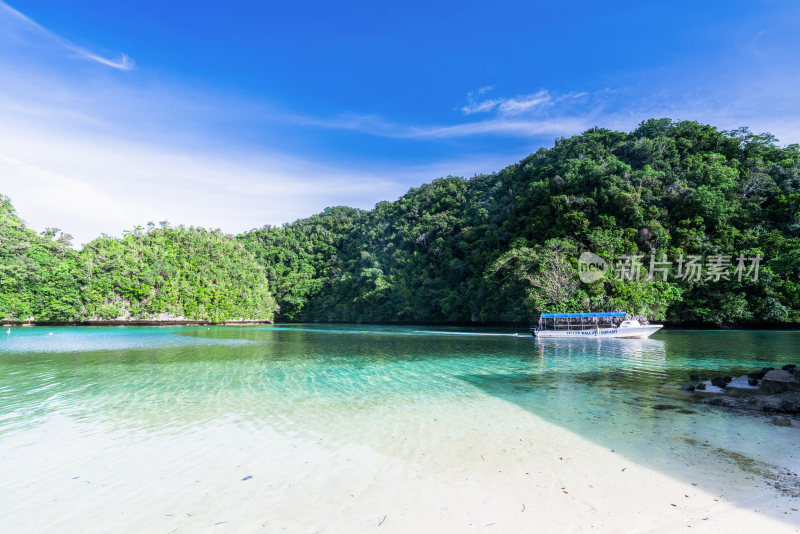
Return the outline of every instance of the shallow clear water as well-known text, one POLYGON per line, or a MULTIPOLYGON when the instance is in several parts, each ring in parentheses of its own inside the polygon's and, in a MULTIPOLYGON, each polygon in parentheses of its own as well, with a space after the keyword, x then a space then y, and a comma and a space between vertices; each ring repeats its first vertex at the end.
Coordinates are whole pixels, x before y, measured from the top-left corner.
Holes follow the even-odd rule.
MULTIPOLYGON (((761 367, 800 362, 800 332, 722 331, 663 331, 646 340, 603 339, 537 340, 515 329, 483 329, 332 325, 286 325, 258 327, 227 327, 13 328, 0 336, 0 467, 9 475, 0 480, 0 499, 22 501, 35 481, 20 479, 19 462, 58 457, 48 474, 65 486, 51 490, 57 496, 90 469, 92 454, 158 442, 166 458, 181 453, 167 448, 191 447, 193 454, 225 455, 230 442, 210 438, 218 428, 230 429, 229 436, 256 436, 263 444, 278 435, 288 443, 323 442, 331 454, 357 445, 394 458, 417 460, 428 447, 446 447, 448 436, 471 423, 465 413, 483 417, 495 410, 498 421, 511 420, 517 408, 636 461, 679 478, 689 479, 710 466, 714 458, 702 449, 723 448, 769 464, 792 468, 800 450, 795 429, 778 429, 764 417, 739 415, 694 403, 678 389, 693 372, 707 375, 745 373, 761 367)), ((126 478, 126 465, 109 466, 118 482, 126 478)), ((131 499, 143 488, 130 488, 131 499)), ((129 495, 119 488, 117 498, 129 495)))

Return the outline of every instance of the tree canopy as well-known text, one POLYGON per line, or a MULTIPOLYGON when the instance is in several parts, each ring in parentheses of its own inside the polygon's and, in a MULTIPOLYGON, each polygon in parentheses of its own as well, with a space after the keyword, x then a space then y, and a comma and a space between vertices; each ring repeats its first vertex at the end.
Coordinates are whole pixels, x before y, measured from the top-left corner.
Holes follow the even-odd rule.
POLYGON ((381 202, 368 212, 340 206, 279 227, 265 227, 232 237, 204 229, 148 225, 118 238, 101 237, 75 252, 69 245, 69 236, 54 228, 38 234, 26 227, 5 196, 0 199, 0 318, 51 320, 134 317, 178 317, 213 320, 272 319, 287 321, 428 322, 525 322, 541 311, 589 311, 620 310, 657 319, 729 324, 747 321, 799 322, 800 313, 800 146, 779 146, 775 137, 743 129, 725 131, 695 122, 651 118, 629 133, 596 128, 557 142, 496 173, 469 178, 445 177, 415 188, 394 202, 381 202), (590 282, 580 281, 578 259, 584 250, 594 252, 611 267, 606 276, 590 282), (663 276, 619 276, 621 268, 646 272, 653 257, 664 263, 663 276), (742 277, 736 259, 760 258, 757 274, 750 269, 742 277), (685 276, 694 256, 710 270, 698 277, 685 276))
POLYGON ((495 174, 464 179, 449 176, 411 190, 395 202, 383 202, 367 213, 350 211, 346 221, 336 209, 278 228, 266 228, 239 236, 271 272, 287 269, 273 284, 297 287, 296 291, 277 295, 280 319, 316 321, 413 321, 482 322, 529 321, 540 311, 622 310, 653 318, 726 324, 744 321, 797 322, 800 318, 800 152, 797 145, 778 147, 775 137, 746 130, 725 131, 695 122, 652 118, 630 133, 595 128, 570 138, 563 138, 495 174), (578 279, 577 259, 585 249, 596 253, 612 264, 619 256, 642 257, 644 271, 650 254, 673 261, 694 256, 730 255, 734 263, 720 280, 677 279, 674 264, 665 278, 630 280, 609 276, 588 285, 578 279), (304 251, 288 263, 275 254, 265 255, 257 250, 282 239, 291 241, 291 250, 304 251), (733 276, 737 257, 763 257, 758 274, 740 279, 733 276), (306 273, 301 286, 293 281, 299 272, 306 273))
POLYGON ((100 237, 77 251, 70 247, 70 237, 52 228, 39 234, 26 227, 16 214, 8 198, 0 195, 0 318, 13 320, 62 321, 133 319, 181 319, 219 322, 235 320, 272 320, 276 306, 270 293, 265 270, 241 243, 217 230, 148 225, 147 229, 138 227, 121 238, 100 237))

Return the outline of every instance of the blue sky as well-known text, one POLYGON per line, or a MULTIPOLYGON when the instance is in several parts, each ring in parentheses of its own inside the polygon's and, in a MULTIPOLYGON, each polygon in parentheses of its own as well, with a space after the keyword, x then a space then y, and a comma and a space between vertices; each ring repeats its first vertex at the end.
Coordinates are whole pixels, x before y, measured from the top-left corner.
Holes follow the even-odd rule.
POLYGON ((497 170, 560 138, 597 125, 629 131, 645 118, 667 116, 774 133, 784 144, 800 142, 800 61, 800 5, 795 2, 408 2, 393 4, 378 2, 110 2, 0 1, 0 192, 10 195, 22 216, 36 229, 54 225, 74 234, 79 245, 103 232, 114 235, 149 220, 217 227, 229 232, 291 221, 340 203, 368 209, 378 201, 394 199, 412 187, 449 174, 465 176, 497 170))

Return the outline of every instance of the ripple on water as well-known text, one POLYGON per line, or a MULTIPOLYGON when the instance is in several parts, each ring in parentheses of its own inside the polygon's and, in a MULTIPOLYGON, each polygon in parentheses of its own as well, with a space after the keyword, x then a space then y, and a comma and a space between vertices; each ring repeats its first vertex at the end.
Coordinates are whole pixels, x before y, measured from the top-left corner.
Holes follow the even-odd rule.
MULTIPOLYGON (((488 332, 394 327, 318 327, 305 325, 256 328, 53 328, 54 335, 33 328, 0 343, 0 439, 65 417, 79 425, 89 448, 95 435, 99 443, 112 434, 123 440, 204 432, 222 421, 294 435, 334 437, 401 454, 416 455, 426 440, 444 439, 469 421, 451 419, 451 414, 495 411, 499 416, 519 409, 646 462, 648 453, 682 461, 691 453, 687 435, 716 440, 716 447, 748 449, 750 445, 737 435, 745 427, 750 436, 766 436, 766 430, 748 419, 737 419, 737 431, 730 431, 731 416, 696 409, 677 389, 692 372, 725 372, 799 360, 800 334, 665 332, 649 340, 537 340, 506 329, 488 332)), ((778 444, 777 449, 789 454, 792 444, 778 444)))

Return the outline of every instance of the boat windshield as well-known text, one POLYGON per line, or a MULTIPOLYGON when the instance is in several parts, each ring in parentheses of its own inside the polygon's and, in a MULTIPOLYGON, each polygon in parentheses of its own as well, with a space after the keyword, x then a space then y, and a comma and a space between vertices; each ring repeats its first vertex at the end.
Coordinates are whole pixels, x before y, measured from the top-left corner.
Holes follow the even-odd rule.
POLYGON ((603 312, 601 313, 545 313, 541 314, 539 322, 539 330, 584 330, 610 328, 618 328, 627 315, 622 312, 603 312))

